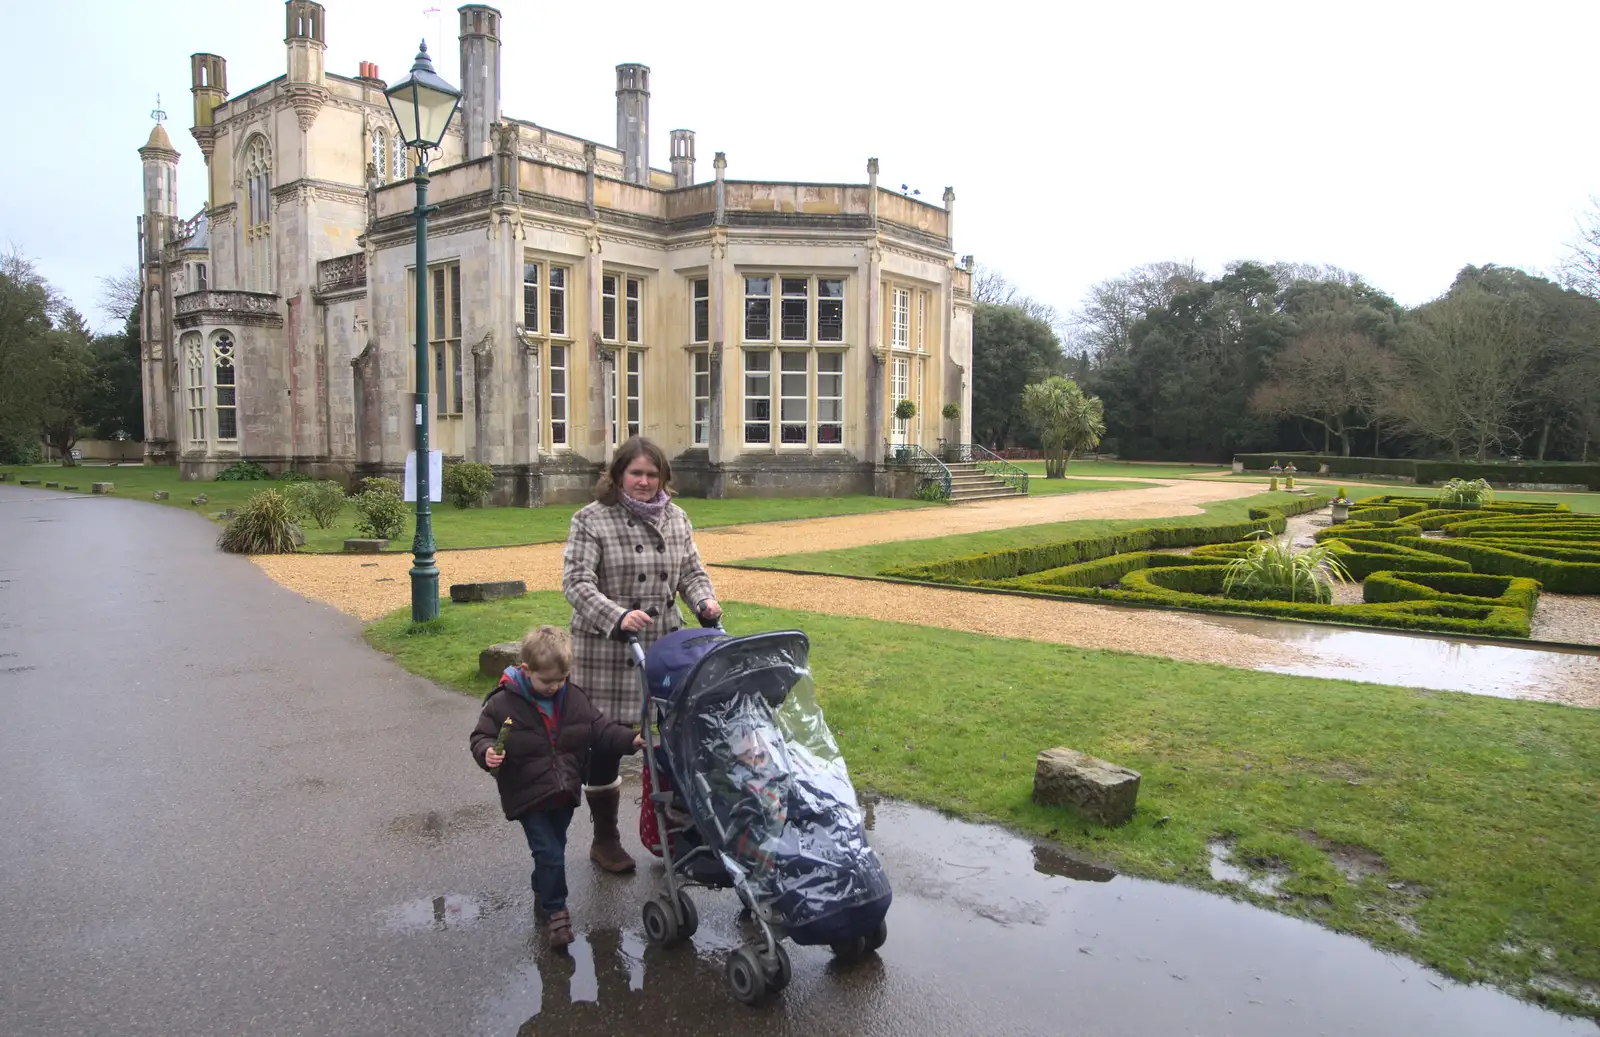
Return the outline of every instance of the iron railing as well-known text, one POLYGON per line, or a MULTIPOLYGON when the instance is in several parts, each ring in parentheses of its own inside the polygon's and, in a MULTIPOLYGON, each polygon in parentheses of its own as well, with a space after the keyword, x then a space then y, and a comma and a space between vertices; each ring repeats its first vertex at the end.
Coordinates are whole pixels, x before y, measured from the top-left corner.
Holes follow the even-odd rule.
POLYGON ((919 445, 903 445, 897 444, 890 447, 890 458, 894 463, 913 469, 919 476, 919 491, 926 486, 937 486, 941 499, 950 500, 953 475, 946 464, 933 454, 919 445))
POLYGON ((1027 495, 1029 474, 1019 466, 1002 458, 981 444, 945 444, 946 456, 962 463, 975 463, 988 474, 998 479, 1023 495, 1027 495))

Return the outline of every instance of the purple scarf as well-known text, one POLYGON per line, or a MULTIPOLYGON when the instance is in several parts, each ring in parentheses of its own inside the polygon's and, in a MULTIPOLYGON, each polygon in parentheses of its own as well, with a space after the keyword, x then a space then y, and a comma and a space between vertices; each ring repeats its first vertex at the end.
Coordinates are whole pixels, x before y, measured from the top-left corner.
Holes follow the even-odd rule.
POLYGON ((618 501, 635 516, 659 527, 671 498, 664 490, 660 490, 654 498, 646 502, 638 501, 624 492, 618 491, 618 501))

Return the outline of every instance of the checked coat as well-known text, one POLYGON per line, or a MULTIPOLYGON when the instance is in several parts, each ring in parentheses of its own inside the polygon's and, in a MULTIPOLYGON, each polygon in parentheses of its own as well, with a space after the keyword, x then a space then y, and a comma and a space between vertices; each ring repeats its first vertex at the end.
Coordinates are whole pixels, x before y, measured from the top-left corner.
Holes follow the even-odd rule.
POLYGON ((574 611, 571 626, 574 651, 573 681, 584 688, 595 705, 619 722, 638 725, 642 707, 641 678, 624 642, 611 638, 626 611, 657 609, 660 618, 640 635, 646 651, 657 638, 684 627, 674 599, 680 597, 693 613, 704 600, 714 597, 711 582, 694 546, 692 525, 681 507, 669 503, 658 527, 632 513, 624 506, 593 502, 574 514, 564 552, 563 591, 574 611))

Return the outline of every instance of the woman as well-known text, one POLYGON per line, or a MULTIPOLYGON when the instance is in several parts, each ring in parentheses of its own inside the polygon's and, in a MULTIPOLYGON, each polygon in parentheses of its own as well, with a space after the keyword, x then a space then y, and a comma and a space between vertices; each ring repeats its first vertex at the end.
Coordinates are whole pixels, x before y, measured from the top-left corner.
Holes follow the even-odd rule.
MULTIPOLYGON (((574 514, 564 554, 563 591, 574 611, 571 626, 575 660, 573 681, 584 689, 597 707, 621 723, 638 726, 642 708, 640 677, 627 648, 626 637, 636 634, 646 648, 659 637, 683 627, 674 599, 681 598, 697 615, 713 621, 722 616, 708 575, 694 546, 691 522, 669 498, 670 467, 663 451, 648 438, 634 437, 621 445, 596 487, 596 500, 574 514)), ((596 750, 591 756, 584 790, 595 832, 590 858, 607 872, 626 872, 636 867, 633 858, 622 847, 617 823, 620 798, 619 755, 596 750)))

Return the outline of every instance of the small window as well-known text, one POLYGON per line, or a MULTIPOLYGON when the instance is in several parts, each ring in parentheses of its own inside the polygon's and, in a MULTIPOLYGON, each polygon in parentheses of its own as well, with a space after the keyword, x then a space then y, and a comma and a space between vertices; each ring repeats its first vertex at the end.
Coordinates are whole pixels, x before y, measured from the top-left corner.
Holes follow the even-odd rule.
POLYGON ((641 342, 642 308, 642 283, 638 278, 626 278, 625 314, 626 338, 627 343, 637 344, 641 342))
POLYGON ((787 446, 806 445, 808 441, 809 353, 805 351, 783 351, 780 355, 780 443, 787 446))
POLYGON ((835 446, 842 445, 843 391, 843 376, 844 354, 835 352, 817 354, 817 441, 818 445, 835 446))
POLYGON ((617 277, 613 275, 604 275, 602 279, 602 324, 601 337, 603 341, 612 342, 617 341, 617 277))
POLYGON ((625 385, 625 408, 627 437, 642 435, 642 374, 643 352, 639 350, 628 350, 627 355, 627 367, 625 385))
POLYGON ((771 354, 767 351, 747 351, 745 355, 744 398, 744 443, 754 445, 771 444, 771 354))
POLYGON ((697 279, 692 282, 692 341, 696 343, 705 343, 709 341, 709 281, 705 279, 697 279))
POLYGON ((197 263, 195 268, 196 276, 196 289, 201 291, 208 290, 208 275, 207 264, 203 263, 197 263))
POLYGON ((387 138, 382 129, 375 129, 371 136, 371 161, 375 178, 381 183, 388 183, 389 176, 388 172, 390 151, 387 138))
POLYGON ((749 341, 771 341, 771 297, 772 281, 770 277, 756 276, 745 278, 745 315, 744 338, 749 341))
POLYGON ((567 444, 567 350, 565 346, 550 345, 549 380, 551 440, 553 445, 559 446, 567 444))
POLYGON ((899 350, 910 350, 910 290, 903 288, 893 288, 892 323, 892 348, 899 350))
POLYGON ((705 351, 693 353, 692 395, 693 417, 693 444, 699 446, 707 445, 709 439, 708 435, 709 429, 710 374, 709 353, 705 351))
POLYGON ((539 331, 540 302, 539 298, 540 278, 540 269, 538 263, 524 263, 523 290, 523 322, 526 332, 531 334, 539 331))
POLYGON ((202 338, 198 332, 184 336, 185 366, 189 438, 191 442, 204 444, 206 437, 206 359, 202 338))
POLYGON ((548 271, 550 284, 549 289, 549 331, 551 335, 566 336, 567 330, 565 315, 565 293, 567 274, 567 269, 563 267, 551 266, 548 271))
POLYGON ((843 334, 844 280, 836 278, 821 278, 818 282, 818 322, 817 339, 823 342, 843 342, 843 334))
POLYGON ((782 341, 807 341, 809 334, 808 306, 809 302, 809 278, 781 278, 782 294, 780 315, 782 341))

